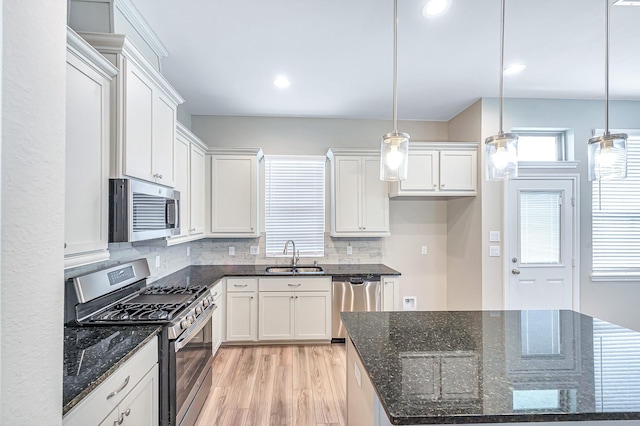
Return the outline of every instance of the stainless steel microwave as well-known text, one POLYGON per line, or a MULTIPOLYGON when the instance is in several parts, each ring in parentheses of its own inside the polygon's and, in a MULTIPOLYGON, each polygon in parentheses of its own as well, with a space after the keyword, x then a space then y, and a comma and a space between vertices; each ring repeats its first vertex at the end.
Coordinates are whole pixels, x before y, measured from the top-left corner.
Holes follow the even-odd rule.
POLYGON ((109 234, 109 242, 132 242, 166 237, 180 234, 180 216, 179 212, 180 192, 167 187, 132 179, 110 179, 109 234))

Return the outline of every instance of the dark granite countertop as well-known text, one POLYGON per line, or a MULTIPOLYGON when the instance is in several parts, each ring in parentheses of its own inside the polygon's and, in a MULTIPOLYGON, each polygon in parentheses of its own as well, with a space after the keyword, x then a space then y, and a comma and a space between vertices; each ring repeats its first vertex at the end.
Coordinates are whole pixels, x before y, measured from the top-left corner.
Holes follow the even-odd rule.
POLYGON ((640 419, 640 333, 571 311, 479 311, 441 312, 388 312, 342 313, 342 320, 370 378, 391 424, 484 423, 640 419))
POLYGON ((135 353, 154 337, 162 328, 156 325, 142 325, 138 326, 128 326, 64 327, 63 399, 63 415, 76 405, 135 353))
MULTIPOLYGON (((270 265, 193 265, 182 269, 174 273, 153 282, 153 285, 169 286, 174 285, 211 285, 215 282, 224 277, 253 276, 292 276, 288 274, 282 274, 266 273, 266 267, 270 265)), ((354 276, 374 274, 392 276, 399 276, 401 273, 382 264, 320 264, 324 271, 324 274, 296 275, 310 277, 339 275, 344 276, 354 276)))

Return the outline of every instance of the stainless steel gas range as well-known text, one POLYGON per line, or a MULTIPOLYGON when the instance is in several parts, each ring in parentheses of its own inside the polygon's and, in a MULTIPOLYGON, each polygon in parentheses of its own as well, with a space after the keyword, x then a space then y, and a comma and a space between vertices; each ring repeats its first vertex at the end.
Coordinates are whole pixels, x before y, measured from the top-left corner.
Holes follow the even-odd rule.
POLYGON ((207 286, 191 286, 186 282, 163 286, 146 285, 150 273, 146 259, 140 259, 133 262, 119 265, 67 280, 65 290, 65 323, 70 326, 90 326, 128 324, 163 324, 159 342, 160 398, 160 417, 162 426, 189 426, 194 424, 210 390, 211 384, 212 334, 212 314, 216 308, 211 291, 207 286))

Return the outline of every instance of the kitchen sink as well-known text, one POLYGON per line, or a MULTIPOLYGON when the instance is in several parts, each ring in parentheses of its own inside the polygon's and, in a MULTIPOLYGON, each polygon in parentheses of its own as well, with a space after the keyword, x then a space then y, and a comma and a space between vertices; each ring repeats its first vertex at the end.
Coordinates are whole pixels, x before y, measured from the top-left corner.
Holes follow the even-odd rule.
POLYGON ((266 274, 292 274, 290 275, 299 274, 323 274, 324 272, 321 266, 302 266, 294 267, 274 266, 270 266, 265 269, 266 274))

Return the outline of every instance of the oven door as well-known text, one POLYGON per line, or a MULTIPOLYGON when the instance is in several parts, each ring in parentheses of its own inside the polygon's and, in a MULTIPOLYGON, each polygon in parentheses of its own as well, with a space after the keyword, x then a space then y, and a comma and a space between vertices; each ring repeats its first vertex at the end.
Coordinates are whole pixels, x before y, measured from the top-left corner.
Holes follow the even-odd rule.
POLYGON ((216 307, 212 304, 213 308, 206 312, 204 316, 199 317, 195 323, 175 340, 171 345, 174 356, 173 364, 175 373, 173 387, 172 398, 175 403, 175 411, 176 415, 174 424, 184 426, 193 425, 208 395, 211 385, 212 334, 212 314, 216 307))

